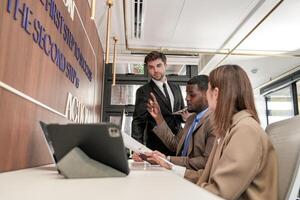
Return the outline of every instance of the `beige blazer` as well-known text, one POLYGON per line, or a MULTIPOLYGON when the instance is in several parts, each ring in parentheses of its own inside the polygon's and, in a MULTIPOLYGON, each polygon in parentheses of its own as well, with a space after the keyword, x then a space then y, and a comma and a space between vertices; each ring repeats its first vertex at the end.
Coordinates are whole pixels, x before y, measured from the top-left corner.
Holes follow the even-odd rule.
MULTIPOLYGON (((248 112, 244 110, 234 115, 233 120, 233 124, 223 137, 216 139, 210 156, 205 169, 197 172, 199 177, 197 184, 209 191, 226 199, 273 200, 278 200, 278 182, 277 157, 274 148, 266 134, 257 122, 252 117, 248 112)), ((187 171, 185 176, 191 180, 196 180, 195 176, 196 176, 195 172, 187 171)))
POLYGON ((190 142, 187 157, 182 157, 181 152, 183 148, 185 136, 186 136, 193 121, 197 114, 192 114, 187 120, 183 129, 181 129, 177 135, 174 135, 170 129, 165 122, 154 128, 153 131, 163 142, 170 150, 176 152, 176 156, 171 156, 170 161, 175 164, 186 167, 187 169, 191 169, 198 170, 204 168, 207 161, 213 145, 215 137, 212 132, 212 127, 208 115, 205 115, 198 124, 193 132, 193 136, 190 142))

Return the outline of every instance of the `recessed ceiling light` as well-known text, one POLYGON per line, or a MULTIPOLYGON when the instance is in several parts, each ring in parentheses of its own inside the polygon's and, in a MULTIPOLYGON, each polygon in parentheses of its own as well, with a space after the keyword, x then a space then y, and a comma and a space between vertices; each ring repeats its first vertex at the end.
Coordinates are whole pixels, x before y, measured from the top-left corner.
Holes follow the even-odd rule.
POLYGON ((256 74, 258 70, 257 68, 253 68, 252 70, 251 68, 251 72, 254 74, 256 74))

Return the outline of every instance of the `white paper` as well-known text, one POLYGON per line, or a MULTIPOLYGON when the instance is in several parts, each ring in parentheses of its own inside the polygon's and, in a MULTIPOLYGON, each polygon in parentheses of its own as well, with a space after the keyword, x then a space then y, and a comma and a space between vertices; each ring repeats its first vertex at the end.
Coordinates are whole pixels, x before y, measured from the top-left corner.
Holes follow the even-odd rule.
POLYGON ((122 135, 125 147, 126 147, 131 150, 135 152, 140 153, 152 152, 152 150, 148 148, 147 147, 136 140, 134 139, 123 131, 121 131, 122 133, 122 135))
MULTIPOLYGON (((152 150, 148 148, 144 145, 139 142, 127 134, 123 131, 121 131, 122 133, 123 140, 125 147, 126 147, 131 150, 135 152, 144 154, 144 153, 148 152, 152 152, 152 150)), ((175 165, 166 159, 162 157, 158 156, 161 159, 165 162, 172 166, 174 166, 175 165)))

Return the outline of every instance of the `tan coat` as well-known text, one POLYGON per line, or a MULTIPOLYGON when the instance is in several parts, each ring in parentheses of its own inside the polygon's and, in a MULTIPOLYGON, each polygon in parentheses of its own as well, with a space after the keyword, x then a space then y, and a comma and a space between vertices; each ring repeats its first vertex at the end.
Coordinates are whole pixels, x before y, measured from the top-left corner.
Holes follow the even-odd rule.
POLYGON ((198 170, 204 168, 207 161, 213 145, 215 136, 212 133, 212 127, 208 115, 204 116, 198 124, 193 132, 193 136, 191 140, 191 144, 189 146, 188 153, 187 157, 182 157, 181 152, 183 148, 185 138, 193 121, 197 114, 194 114, 188 118, 183 129, 175 136, 164 121, 161 125, 154 127, 153 131, 163 142, 171 151, 176 151, 176 156, 171 156, 170 161, 175 164, 186 167, 187 169, 191 169, 198 170))
MULTIPOLYGON (((274 148, 266 134, 260 126, 247 111, 241 111, 233 116, 233 123, 229 130, 224 137, 216 139, 211 155, 204 170, 198 172, 198 177, 201 175, 197 182, 197 184, 215 194, 227 199, 271 200, 278 200, 278 182, 277 157, 274 148)), ((188 171, 185 175, 188 179, 196 181, 195 172, 188 171)))

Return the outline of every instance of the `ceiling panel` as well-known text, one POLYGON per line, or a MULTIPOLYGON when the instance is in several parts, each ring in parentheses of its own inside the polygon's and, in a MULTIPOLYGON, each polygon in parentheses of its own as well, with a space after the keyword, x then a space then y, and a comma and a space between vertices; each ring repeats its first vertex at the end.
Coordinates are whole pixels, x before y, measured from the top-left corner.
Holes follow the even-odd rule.
MULTIPOLYGON (((145 0, 144 5, 146 9, 144 13, 144 37, 140 40, 136 40, 131 37, 129 41, 131 46, 166 48, 171 47, 175 48, 198 49, 212 49, 214 50, 220 48, 233 32, 240 24, 240 23, 248 14, 261 0, 228 0, 224 1, 214 0, 175 0, 171 1, 163 0, 145 0)), ((133 10, 131 4, 135 1, 126 1, 128 10, 131 14, 131 22, 133 15, 133 10)), ((132 36, 132 27, 128 27, 129 36, 132 36)), ((129 26, 133 26, 133 22, 127 23, 129 26)))
POLYGON ((253 88, 258 88, 266 83, 275 79, 279 76, 293 69, 299 68, 300 62, 300 58, 282 57, 275 57, 267 56, 269 57, 255 56, 228 56, 221 64, 236 64, 241 66, 248 74, 252 84, 253 88), (251 72, 256 70, 256 73, 251 72))
POLYGON ((176 30, 175 34, 169 35, 173 38, 173 42, 177 45, 178 44, 183 47, 187 46, 192 48, 207 49, 217 49, 221 47, 224 42, 225 42, 235 29, 239 26, 240 22, 248 13, 259 1, 255 0, 226 0, 228 1, 212 0, 208 1, 204 0, 186 0, 185 5, 176 30))
POLYGON ((171 40, 170 36, 175 30, 178 18, 180 15, 181 10, 185 0, 174 0, 170 1, 154 0, 149 1, 145 0, 146 6, 144 22, 144 40, 147 42, 160 42, 170 42, 171 40))
POLYGON ((300 17, 299 13, 300 7, 300 0, 289 0, 283 2, 278 9, 271 14, 262 25, 257 28, 239 47, 239 49, 248 50, 274 51, 294 51, 300 49, 300 38, 299 40, 300 32, 300 17))
MULTIPOLYGON (((215 50, 221 48, 228 51, 236 46, 256 25, 280 0, 143 0, 144 8, 146 8, 143 13, 143 37, 140 39, 134 39, 132 34, 133 18, 134 15, 132 6, 135 0, 125 0, 128 40, 128 46, 132 48, 141 49, 160 49, 164 50, 169 49, 176 49, 182 52, 195 51, 215 50)), ((300 42, 299 38, 300 32, 299 26, 300 22, 300 0, 286 0, 244 41, 240 44, 234 53, 249 51, 271 51, 293 51, 294 54, 300 53, 300 42)), ((270 80, 274 80, 278 75, 286 72, 300 65, 300 58, 287 57, 239 56, 230 56, 225 59, 226 54, 206 55, 201 52, 199 57, 175 57, 168 60, 177 64, 194 63, 200 63, 199 68, 202 73, 208 73, 219 64, 235 63, 243 66, 250 76, 254 87, 261 86, 270 80), (256 75, 250 72, 253 68, 258 68, 256 75)), ((125 39, 123 9, 123 0, 114 0, 114 4, 112 10, 112 26, 110 42, 111 52, 112 50, 112 37, 116 35, 120 38, 117 48, 119 62, 142 62, 144 55, 132 55, 130 50, 125 51, 125 39)), ((105 48, 106 14, 107 8, 105 0, 97 0, 95 24, 96 23, 103 48, 105 48)))

